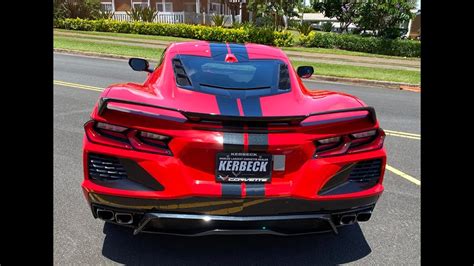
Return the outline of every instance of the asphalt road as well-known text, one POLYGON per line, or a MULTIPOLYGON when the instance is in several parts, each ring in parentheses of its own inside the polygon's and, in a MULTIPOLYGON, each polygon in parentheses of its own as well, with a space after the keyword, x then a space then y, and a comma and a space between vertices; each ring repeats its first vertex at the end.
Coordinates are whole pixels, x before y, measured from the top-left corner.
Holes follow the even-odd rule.
MULTIPOLYGON (((134 237, 129 229, 107 224, 93 218, 82 193, 80 186, 83 177, 81 152, 83 132, 83 125, 89 118, 90 111, 97 100, 99 92, 82 87, 59 85, 59 81, 104 88, 111 83, 126 82, 142 82, 147 74, 131 71, 126 61, 54 54, 54 260, 55 264, 145 264, 180 265, 199 264, 222 265, 310 265, 351 263, 356 265, 375 264, 420 264, 420 186, 406 179, 400 172, 386 171, 384 180, 385 190, 377 205, 370 221, 340 228, 339 235, 322 234, 293 237, 259 236, 212 236, 193 238, 143 234, 134 237)), ((375 107, 382 127, 387 130, 420 134, 420 94, 413 92, 330 83, 306 82, 307 87, 347 92, 359 97, 368 104, 375 107)), ((396 169, 420 180, 420 140, 399 134, 387 135, 385 144, 388 155, 388 164, 396 169)))

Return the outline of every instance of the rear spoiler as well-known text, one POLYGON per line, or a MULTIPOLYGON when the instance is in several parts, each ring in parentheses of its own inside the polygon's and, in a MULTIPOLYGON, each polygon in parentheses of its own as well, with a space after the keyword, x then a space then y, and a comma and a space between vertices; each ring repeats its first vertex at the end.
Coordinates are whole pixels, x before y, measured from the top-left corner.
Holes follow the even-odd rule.
POLYGON ((321 112, 317 112, 306 115, 294 116, 281 116, 259 117, 226 116, 224 115, 189 112, 173 108, 160 106, 144 103, 120 99, 102 97, 99 101, 98 108, 98 114, 102 115, 107 108, 108 103, 112 102, 136 105, 155 108, 164 110, 173 111, 180 113, 190 121, 196 122, 203 121, 228 122, 256 122, 281 123, 286 123, 292 125, 299 125, 301 122, 309 117, 315 116, 349 112, 366 111, 368 112, 370 120, 375 124, 377 120, 375 110, 372 106, 343 109, 321 112))

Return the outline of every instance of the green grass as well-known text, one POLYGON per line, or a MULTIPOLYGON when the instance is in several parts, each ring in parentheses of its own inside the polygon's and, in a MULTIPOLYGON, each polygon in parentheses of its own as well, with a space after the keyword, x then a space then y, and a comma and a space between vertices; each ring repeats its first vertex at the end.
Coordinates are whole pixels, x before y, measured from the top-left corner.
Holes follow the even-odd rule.
MULTIPOLYGON (((420 83, 420 71, 399 70, 345 65, 318 63, 313 63, 298 61, 292 61, 294 67, 301 65, 312 65, 315 69, 315 73, 321 75, 340 77, 356 78, 387 81, 402 82, 416 84, 420 83)), ((120 44, 97 43, 92 40, 87 41, 68 37, 58 36, 54 36, 54 48, 59 48, 80 51, 93 52, 107 54, 135 57, 139 57, 154 60, 158 60, 163 50, 158 48, 151 48, 131 46, 120 44)))
POLYGON ((82 41, 75 39, 64 37, 60 37, 54 36, 54 48, 58 48, 78 51, 93 52, 107 54, 127 56, 134 57, 138 57, 155 60, 159 60, 163 49, 157 48, 152 48, 138 47, 119 44, 96 43, 89 41, 82 41))
MULTIPOLYGON (((54 29, 54 32, 77 33, 86 35, 95 36, 98 38, 103 37, 112 37, 129 38, 131 42, 138 40, 151 40, 171 42, 178 42, 193 41, 194 39, 175 37, 166 36, 146 35, 135 34, 119 33, 101 32, 85 31, 67 30, 61 29, 54 29)), ((336 49, 318 48, 296 47, 282 47, 282 50, 287 51, 295 51, 312 53, 329 54, 341 55, 358 56, 368 57, 385 58, 392 59, 415 60, 420 60, 417 58, 407 58, 403 57, 391 56, 382 55, 351 51, 336 49)), ((299 34, 296 30, 290 30, 294 36, 295 43, 297 42, 299 34)))
POLYGON ((412 58, 393 56, 381 55, 377 54, 373 54, 361 52, 350 51, 337 49, 321 48, 314 47, 308 48, 310 47, 282 47, 282 50, 291 51, 295 51, 311 53, 329 54, 342 55, 356 56, 369 57, 382 58, 391 59, 412 60, 419 60, 419 58, 412 58))
POLYGON ((297 61, 292 61, 292 63, 295 68, 302 65, 310 65, 314 67, 316 75, 332 76, 337 77, 356 78, 374 80, 398 82, 416 84, 420 84, 420 72, 416 71, 388 69, 368 67, 345 65, 332 64, 320 63, 313 63, 297 61))
POLYGON ((163 41, 172 42, 176 42, 193 41, 194 39, 175 37, 168 36, 148 35, 122 33, 102 32, 88 31, 68 30, 60 29, 54 29, 54 32, 58 32, 73 33, 71 34, 77 33, 94 36, 102 36, 117 37, 134 39, 151 40, 163 41))

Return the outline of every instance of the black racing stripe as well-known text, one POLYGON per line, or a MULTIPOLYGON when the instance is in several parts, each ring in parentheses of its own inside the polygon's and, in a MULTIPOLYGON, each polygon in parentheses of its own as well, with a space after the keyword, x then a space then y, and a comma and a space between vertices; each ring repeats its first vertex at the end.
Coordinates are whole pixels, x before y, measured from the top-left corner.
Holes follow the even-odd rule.
POLYGON ((260 97, 253 97, 249 98, 241 99, 242 106, 243 112, 245 116, 262 116, 262 110, 260 102, 260 97))
MULTIPOLYGON (((251 97, 253 98, 241 99, 243 112, 245 116, 251 116, 258 117, 262 116, 262 110, 259 97, 251 97)), ((248 133, 248 141, 249 151, 266 151, 268 148, 268 134, 264 134, 248 133)))
POLYGON ((265 196, 265 185, 264 183, 258 184, 246 184, 246 197, 252 197, 261 196, 265 196))
POLYGON ((268 148, 268 134, 262 133, 249 133, 248 136, 248 143, 249 151, 266 151, 268 148))
MULTIPOLYGON (((244 149, 244 133, 227 132, 223 132, 223 150, 226 152, 242 152, 244 149)), ((241 184, 237 184, 221 183, 222 193, 222 197, 241 197, 242 193, 241 184)), ((224 128, 230 126, 225 123, 224 128)))
POLYGON ((223 147, 225 152, 242 152, 244 149, 244 135, 243 133, 225 132, 223 134, 223 147))
POLYGON ((231 53, 235 55, 238 61, 248 61, 249 59, 247 49, 244 44, 229 44, 229 47, 231 51, 231 53))
POLYGON ((222 183, 222 196, 225 197, 241 197, 242 193, 241 189, 241 185, 240 183, 236 184, 222 183))
MULTIPOLYGON (((223 150, 226 152, 238 152, 244 150, 244 133, 228 132, 223 132, 223 150)), ((234 116, 240 116, 240 114, 237 103, 237 99, 224 96, 216 95, 217 104, 221 115, 234 116)), ((241 197, 242 193, 241 184, 221 183, 222 193, 222 197, 241 197)), ((215 60, 224 61, 225 57, 228 52, 227 45, 219 43, 211 43, 210 46, 211 57, 215 60)), ((236 56, 238 60, 248 60, 246 49, 238 48, 236 56)), ((223 127, 227 128, 231 125, 224 122, 223 127)))
POLYGON ((211 56, 214 60, 223 61, 224 61, 226 56, 228 52, 227 45, 224 43, 211 43, 209 44, 211 56))
POLYGON ((224 96, 216 95, 216 98, 219 110, 221 115, 234 116, 238 116, 240 115, 237 103, 237 99, 224 96))
MULTIPOLYGON (((248 133, 248 148, 249 152, 264 152, 268 150, 268 134, 264 133, 248 133)), ((262 116, 262 110, 260 102, 260 97, 255 97, 251 98, 241 99, 243 112, 245 116, 252 116, 257 117, 262 116)), ((246 184, 246 191, 245 193, 246 197, 265 197, 265 183, 259 183, 257 184, 246 184)), ((262 129, 266 125, 261 125, 262 129)))

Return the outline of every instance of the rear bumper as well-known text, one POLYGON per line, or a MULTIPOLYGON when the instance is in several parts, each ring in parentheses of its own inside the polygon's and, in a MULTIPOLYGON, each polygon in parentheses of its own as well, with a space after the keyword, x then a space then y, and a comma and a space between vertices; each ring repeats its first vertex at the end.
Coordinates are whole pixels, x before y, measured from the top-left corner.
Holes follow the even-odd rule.
POLYGON ((337 227, 357 222, 357 217, 364 215, 361 221, 367 221, 380 195, 368 197, 344 200, 319 201, 288 198, 235 199, 191 198, 168 200, 157 200, 133 198, 127 198, 91 193, 86 193, 95 218, 104 218, 98 216, 98 210, 105 210, 115 213, 128 213, 134 218, 129 224, 120 223, 116 218, 106 219, 106 221, 134 228, 134 235, 141 232, 191 236, 198 236, 218 234, 255 234, 296 235, 323 232, 332 232, 337 233, 337 227))

